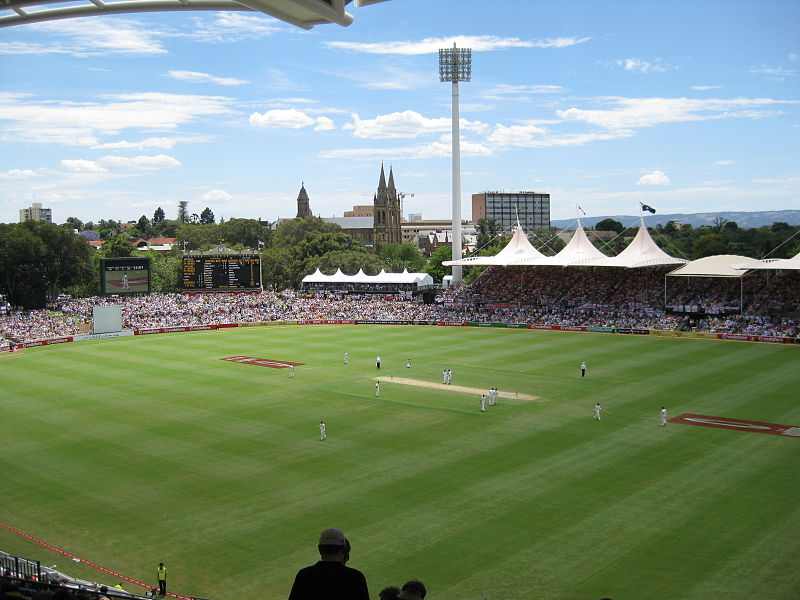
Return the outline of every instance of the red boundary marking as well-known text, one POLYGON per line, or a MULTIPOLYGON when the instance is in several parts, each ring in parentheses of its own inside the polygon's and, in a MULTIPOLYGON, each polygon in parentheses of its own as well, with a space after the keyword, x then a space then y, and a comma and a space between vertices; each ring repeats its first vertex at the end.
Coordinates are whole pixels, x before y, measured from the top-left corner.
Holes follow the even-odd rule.
POLYGON ((220 360, 239 363, 278 369, 287 368, 291 366, 299 366, 305 364, 301 362, 289 361, 284 361, 272 359, 259 358, 240 355, 235 355, 233 356, 224 357, 220 360))
POLYGON ((754 433, 800 438, 800 426, 781 424, 752 420, 746 420, 690 413, 684 413, 669 419, 669 422, 679 424, 754 433))
MULTIPOLYGON (((113 569, 106 567, 87 559, 84 559, 71 552, 6 523, 0 521, 0 528, 4 529, 16 535, 45 549, 70 559, 74 559, 92 568, 97 571, 137 586, 150 590, 156 587, 141 580, 123 574, 113 569)), ((180 595, 173 592, 168 592, 167 595, 180 600, 192 600, 191 596, 180 595)))

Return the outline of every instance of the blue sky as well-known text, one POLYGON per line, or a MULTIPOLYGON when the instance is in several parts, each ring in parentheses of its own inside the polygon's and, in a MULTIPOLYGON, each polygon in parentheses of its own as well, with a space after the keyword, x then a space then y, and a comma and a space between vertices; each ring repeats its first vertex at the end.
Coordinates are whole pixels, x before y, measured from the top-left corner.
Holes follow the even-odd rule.
POLYGON ((438 81, 436 48, 457 42, 473 48, 473 81, 461 85, 463 214, 471 215, 470 194, 490 189, 531 189, 552 194, 552 218, 574 217, 578 203, 591 215, 635 213, 641 200, 664 212, 800 209, 800 2, 573 2, 392 0, 370 7, 350 9, 355 21, 348 29, 329 24, 306 31, 255 13, 161 13, 70 20, 0 29, 0 221, 17 221, 18 209, 36 200, 52 208, 55 220, 150 217, 159 204, 173 218, 178 201, 188 199, 192 213, 210 206, 217 216, 274 218, 294 215, 297 191, 304 180, 314 213, 327 217, 372 200, 382 160, 394 167, 399 190, 409 193, 404 209, 433 219, 450 215, 450 86, 438 81))

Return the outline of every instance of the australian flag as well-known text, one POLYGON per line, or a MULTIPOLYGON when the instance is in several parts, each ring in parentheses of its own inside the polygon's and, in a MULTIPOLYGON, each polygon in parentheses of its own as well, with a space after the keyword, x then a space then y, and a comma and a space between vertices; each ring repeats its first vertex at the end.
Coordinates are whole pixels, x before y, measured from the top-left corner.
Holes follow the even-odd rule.
POLYGON ((647 211, 651 213, 651 214, 655 214, 656 213, 656 209, 646 204, 640 203, 642 212, 643 211, 647 211))

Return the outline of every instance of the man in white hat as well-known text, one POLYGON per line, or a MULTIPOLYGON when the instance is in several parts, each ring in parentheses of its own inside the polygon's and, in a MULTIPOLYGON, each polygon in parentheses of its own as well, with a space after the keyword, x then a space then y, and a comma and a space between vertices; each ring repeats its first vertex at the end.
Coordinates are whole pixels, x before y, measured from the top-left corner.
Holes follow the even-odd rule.
POLYGON ((338 598, 350 600, 370 600, 366 579, 360 571, 346 566, 349 557, 350 545, 341 529, 330 528, 321 532, 318 545, 321 560, 313 565, 301 569, 297 574, 289 596, 289 600, 318 600, 322 598, 338 598))

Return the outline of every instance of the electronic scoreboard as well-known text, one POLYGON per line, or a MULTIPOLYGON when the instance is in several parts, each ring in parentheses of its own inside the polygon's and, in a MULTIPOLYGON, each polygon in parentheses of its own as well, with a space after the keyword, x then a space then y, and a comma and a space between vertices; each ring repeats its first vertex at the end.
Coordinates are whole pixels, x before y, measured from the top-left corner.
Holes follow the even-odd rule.
POLYGON ((258 290, 262 289, 261 278, 261 261, 259 255, 184 255, 182 259, 182 290, 187 291, 235 291, 258 290))

